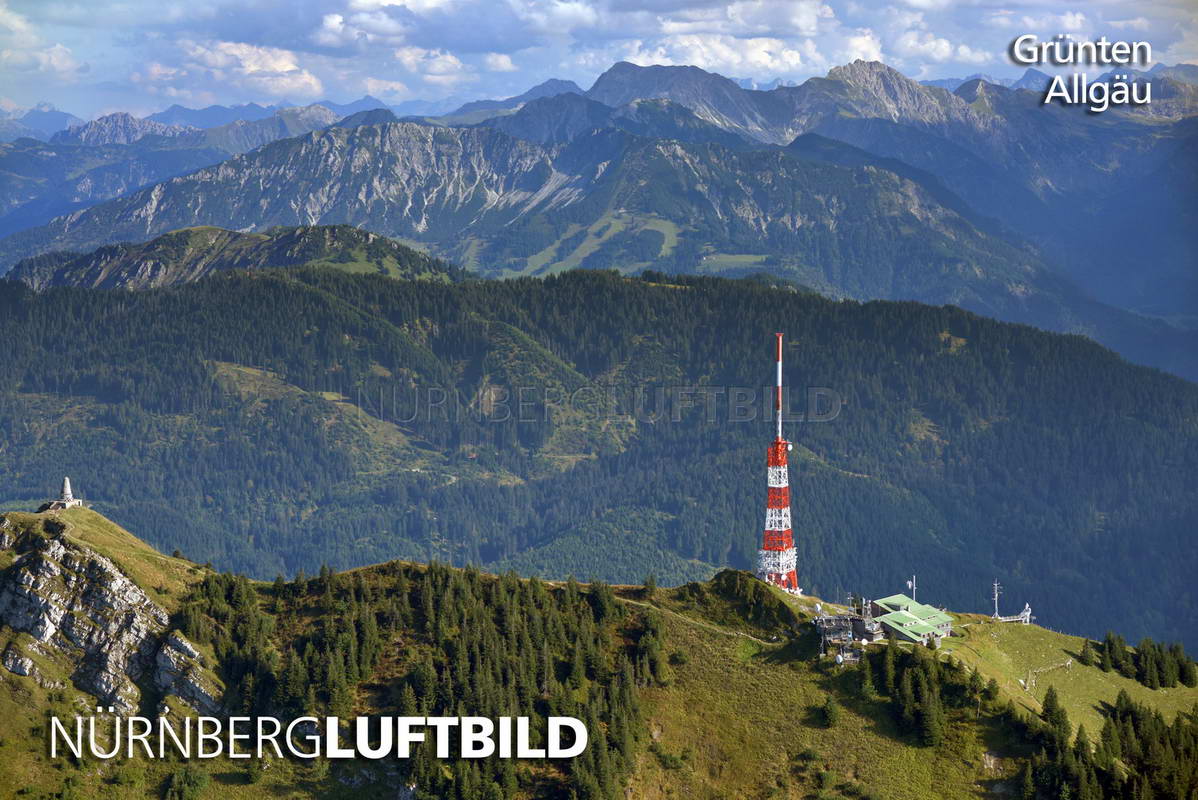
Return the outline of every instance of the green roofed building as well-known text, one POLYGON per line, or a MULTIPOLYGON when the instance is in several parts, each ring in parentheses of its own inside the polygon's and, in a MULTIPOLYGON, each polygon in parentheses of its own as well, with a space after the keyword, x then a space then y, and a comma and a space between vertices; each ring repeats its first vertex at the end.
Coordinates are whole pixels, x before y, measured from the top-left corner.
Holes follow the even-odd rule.
POLYGON ((872 601, 871 610, 876 621, 880 623, 887 632, 893 632, 898 639, 933 646, 937 646, 941 638, 951 634, 952 626, 952 618, 946 613, 931 606, 919 603, 903 594, 898 594, 872 601))

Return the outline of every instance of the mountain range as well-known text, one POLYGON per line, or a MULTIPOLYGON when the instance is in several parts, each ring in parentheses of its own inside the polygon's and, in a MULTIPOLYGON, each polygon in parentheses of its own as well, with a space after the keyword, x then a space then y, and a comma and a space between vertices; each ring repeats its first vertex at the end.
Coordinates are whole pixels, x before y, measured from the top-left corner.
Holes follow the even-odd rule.
POLYGON ((86 207, 176 175, 185 174, 278 139, 302 134, 340 121, 339 115, 323 106, 279 109, 254 121, 238 120, 207 129, 164 124, 118 112, 55 134, 48 143, 26 139, 0 145, 0 234, 40 225, 64 213, 86 207))
MULTIPOLYGON (((1114 110, 1101 115, 1041 102, 1037 92, 1011 89, 975 77, 950 90, 920 84, 881 64, 858 61, 797 85, 757 91, 698 68, 614 65, 587 90, 553 80, 515 98, 460 107, 454 116, 394 122, 387 109, 360 110, 341 124, 308 108, 310 118, 297 125, 280 116, 170 137, 146 136, 133 143, 138 153, 118 167, 105 164, 105 185, 72 176, 65 184, 27 176, 14 180, 0 270, 26 257, 55 250, 85 252, 103 244, 145 240, 178 228, 207 224, 234 229, 344 223, 419 242, 441 256, 488 275, 544 274, 581 265, 734 274, 764 269, 833 296, 952 303, 1002 318, 1091 336, 1134 359, 1192 377, 1198 286, 1193 275, 1192 207, 1172 198, 1198 195, 1198 176, 1175 166, 1189 159, 1198 130, 1197 104, 1182 68, 1154 72, 1163 98, 1152 113, 1114 110), (163 169, 145 169, 146 148, 164 161, 163 169), (49 214, 71 212, 39 227, 49 214)), ((30 148, 16 148, 17 175, 38 162, 30 148)))

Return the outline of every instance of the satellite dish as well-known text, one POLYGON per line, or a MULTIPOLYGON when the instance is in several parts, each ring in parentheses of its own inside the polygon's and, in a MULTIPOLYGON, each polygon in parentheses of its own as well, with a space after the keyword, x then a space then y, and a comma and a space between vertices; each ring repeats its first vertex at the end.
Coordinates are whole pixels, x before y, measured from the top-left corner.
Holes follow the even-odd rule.
POLYGON ((841 654, 837 654, 835 658, 835 661, 837 665, 843 664, 843 657, 841 654))
POLYGON ((789 443, 788 442, 787 449, 789 451, 793 450, 793 444, 789 443))

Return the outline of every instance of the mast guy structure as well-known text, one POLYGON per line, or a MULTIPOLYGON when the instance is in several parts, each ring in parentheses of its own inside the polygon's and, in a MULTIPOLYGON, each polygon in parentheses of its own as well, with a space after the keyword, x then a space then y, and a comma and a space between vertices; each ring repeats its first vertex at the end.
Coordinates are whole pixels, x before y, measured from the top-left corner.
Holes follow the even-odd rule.
POLYGON ((774 406, 776 425, 776 437, 767 450, 767 505, 762 547, 758 552, 757 577, 793 594, 801 594, 796 572, 796 554, 791 526, 791 510, 788 480, 788 455, 791 445, 782 435, 782 333, 776 333, 776 380, 774 406))

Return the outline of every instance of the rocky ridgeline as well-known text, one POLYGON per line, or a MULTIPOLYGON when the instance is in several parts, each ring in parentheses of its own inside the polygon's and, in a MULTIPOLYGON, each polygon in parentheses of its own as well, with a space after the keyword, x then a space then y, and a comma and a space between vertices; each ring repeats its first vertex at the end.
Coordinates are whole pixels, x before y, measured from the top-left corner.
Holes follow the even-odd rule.
POLYGON ((144 690, 150 689, 158 698, 178 697, 202 714, 218 711, 217 691, 203 671, 196 648, 176 631, 169 631, 169 614, 107 558, 65 537, 65 524, 47 514, 32 525, 19 525, 0 515, 0 549, 16 554, 10 566, 0 572, 0 624, 30 636, 33 641, 14 637, 0 657, 0 664, 15 675, 30 676, 46 687, 55 684, 38 666, 40 660, 64 665, 75 687, 96 697, 99 704, 110 705, 125 713, 140 710, 144 690))
POLYGON ((188 126, 168 125, 148 120, 139 119, 126 112, 117 112, 57 133, 51 138, 51 142, 56 144, 109 145, 127 145, 151 135, 169 138, 182 136, 199 130, 188 126))

